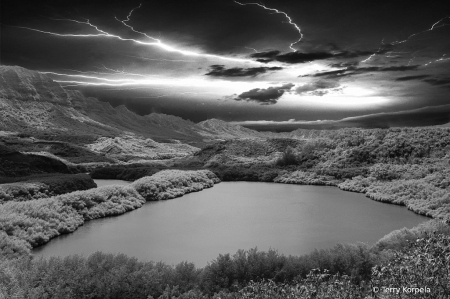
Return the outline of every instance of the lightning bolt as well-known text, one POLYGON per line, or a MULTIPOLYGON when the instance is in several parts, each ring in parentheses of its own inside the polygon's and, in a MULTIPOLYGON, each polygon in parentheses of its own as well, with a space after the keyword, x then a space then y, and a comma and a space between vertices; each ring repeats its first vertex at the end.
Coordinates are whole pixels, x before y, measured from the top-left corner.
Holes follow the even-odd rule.
POLYGON ((88 26, 94 29, 98 33, 94 34, 69 34, 46 31, 28 27, 18 26, 11 26, 13 27, 20 28, 54 36, 65 37, 90 38, 110 38, 125 41, 132 42, 136 44, 147 46, 158 47, 166 51, 178 53, 186 56, 201 57, 213 58, 231 61, 259 63, 249 59, 234 58, 218 55, 182 50, 164 43, 159 39, 149 36, 142 32, 136 30, 130 25, 128 23, 133 12, 142 6, 141 5, 132 9, 125 20, 116 19, 134 32, 142 35, 152 40, 152 42, 137 40, 139 39, 128 38, 113 34, 103 30, 91 23, 89 19, 82 21, 70 19, 52 19, 52 20, 73 22, 79 24, 88 26))
MULTIPOLYGON (((135 86, 142 86, 142 88, 157 86, 170 86, 170 88, 177 87, 201 87, 222 88, 228 86, 231 82, 220 80, 214 80, 194 79, 190 78, 184 79, 176 79, 167 77, 159 78, 152 78, 148 77, 140 79, 132 79, 128 78, 124 79, 113 79, 97 76, 78 74, 63 74, 55 72, 41 72, 39 73, 60 77, 66 77, 69 79, 55 79, 54 81, 67 86, 109 86, 113 87, 130 86, 130 88, 141 88, 135 86)), ((244 88, 246 89, 255 85, 267 85, 267 83, 262 81, 255 81, 251 83, 244 81, 234 81, 233 85, 244 88)))
POLYGON ((115 15, 115 19, 120 22, 134 32, 142 35, 159 43, 161 43, 161 40, 153 37, 149 36, 145 33, 136 30, 130 25, 126 23, 131 21, 131 16, 135 10, 141 8, 142 4, 142 2, 140 5, 132 9, 127 16, 127 18, 123 20, 119 20, 115 15))
POLYGON ((103 68, 104 69, 109 71, 113 73, 110 74, 128 75, 129 76, 138 76, 142 77, 155 76, 153 75, 145 75, 134 73, 125 72, 124 70, 120 71, 115 69, 109 68, 102 64, 103 68))
POLYGON ((407 42, 408 41, 413 37, 423 33, 429 32, 434 30, 445 26, 449 26, 450 24, 442 23, 444 20, 450 18, 449 16, 445 16, 436 22, 429 28, 425 30, 409 35, 406 39, 398 41, 395 41, 389 44, 394 45, 395 45, 407 42))
POLYGON ((433 63, 437 63, 437 62, 450 60, 450 58, 448 58, 444 57, 448 54, 443 54, 439 59, 432 61, 429 62, 423 65, 423 66, 427 66, 433 63))
POLYGON ((411 57, 408 62, 407 66, 411 66, 410 65, 415 58, 416 58, 415 54, 425 49, 421 49, 419 50, 418 50, 412 53, 411 56, 411 57))
POLYGON ((377 53, 374 53, 372 54, 367 58, 366 59, 361 61, 361 63, 364 63, 370 60, 375 56, 376 56, 377 53))
POLYGON ((168 62, 196 62, 192 60, 183 60, 179 59, 175 60, 171 59, 163 59, 151 58, 139 56, 129 55, 123 55, 129 57, 137 58, 145 60, 153 61, 168 62))
MULTIPOLYGON (((45 74, 49 74, 57 76, 75 77, 78 78, 92 79, 105 81, 110 82, 132 82, 135 80, 129 79, 110 79, 102 77, 91 76, 85 75, 65 74, 58 73, 54 72, 42 72, 42 71, 38 73, 45 74)), ((60 81, 54 80, 57 82, 67 82, 65 81, 60 81)))
POLYGON ((161 98, 170 96, 181 95, 185 95, 189 94, 193 95, 208 94, 216 94, 213 92, 183 92, 179 93, 163 94, 160 95, 152 96, 137 97, 133 97, 136 99, 143 98, 152 98, 150 99, 157 98, 161 98))
POLYGON ((265 5, 257 3, 241 3, 237 1, 233 1, 236 3, 243 6, 248 5, 256 5, 263 8, 263 9, 273 11, 278 14, 283 14, 286 18, 287 19, 289 24, 293 26, 299 34, 300 36, 298 40, 290 44, 289 48, 293 51, 295 51, 297 50, 293 48, 294 45, 300 42, 303 38, 303 34, 301 31, 300 27, 295 23, 292 20, 287 13, 284 12, 277 9, 266 7, 265 5))
POLYGON ((244 48, 254 51, 255 53, 259 53, 258 52, 255 48, 249 47, 244 47, 244 48))

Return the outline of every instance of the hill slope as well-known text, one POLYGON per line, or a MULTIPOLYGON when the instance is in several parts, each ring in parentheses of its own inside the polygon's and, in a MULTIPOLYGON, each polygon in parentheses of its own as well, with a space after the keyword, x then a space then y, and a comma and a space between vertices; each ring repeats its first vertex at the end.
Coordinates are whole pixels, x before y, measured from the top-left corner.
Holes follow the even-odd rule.
POLYGON ((140 116, 132 112, 122 105, 115 108, 108 103, 102 102, 94 98, 86 98, 79 91, 66 90, 46 75, 41 73, 16 66, 0 66, 0 130, 24 132, 35 135, 43 132, 55 134, 88 135, 115 137, 125 134, 134 134, 164 142, 170 142, 174 139, 186 143, 194 144, 213 139, 253 138, 264 137, 266 134, 214 119, 205 121, 197 124, 179 117, 170 115, 153 113, 145 116, 140 116))

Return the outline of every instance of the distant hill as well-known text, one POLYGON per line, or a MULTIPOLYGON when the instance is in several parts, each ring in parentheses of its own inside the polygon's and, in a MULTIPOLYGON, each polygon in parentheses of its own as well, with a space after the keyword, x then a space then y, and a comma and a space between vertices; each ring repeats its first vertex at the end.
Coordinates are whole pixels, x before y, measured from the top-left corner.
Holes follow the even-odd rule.
POLYGON ((449 126, 450 116, 450 104, 435 106, 428 106, 416 109, 393 112, 385 112, 344 118, 339 120, 296 121, 284 121, 278 122, 266 121, 256 121, 236 122, 238 124, 254 130, 262 131, 289 132, 293 132, 296 130, 306 131, 304 130, 335 130, 345 128, 357 128, 366 129, 383 128, 406 127, 420 127, 435 126, 441 124, 441 126, 449 126))
POLYGON ((199 127, 205 130, 204 132, 200 133, 204 136, 210 137, 219 136, 224 139, 241 138, 256 138, 263 137, 266 135, 260 132, 243 127, 239 125, 233 124, 228 123, 224 121, 216 119, 211 119, 198 123, 198 127, 199 127))
POLYGON ((170 115, 153 113, 145 116, 140 116, 132 112, 122 105, 115 108, 108 103, 102 102, 94 98, 86 98, 79 91, 66 90, 46 75, 17 66, 0 66, 0 130, 8 131, 25 132, 29 134, 44 133, 75 135, 93 135, 107 137, 117 137, 125 133, 134 134, 153 139, 159 142, 170 142, 175 139, 190 144, 217 139, 244 138, 253 138, 262 137, 266 134, 214 119, 197 124, 179 117, 170 115))

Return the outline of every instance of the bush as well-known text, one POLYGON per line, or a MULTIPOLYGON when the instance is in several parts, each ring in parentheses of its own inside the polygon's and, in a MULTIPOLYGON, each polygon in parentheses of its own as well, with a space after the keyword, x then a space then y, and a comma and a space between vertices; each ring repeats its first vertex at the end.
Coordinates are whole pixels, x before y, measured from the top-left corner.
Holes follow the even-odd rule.
POLYGON ((220 180, 225 181, 254 181, 271 182, 280 174, 280 169, 275 168, 271 167, 255 166, 250 167, 234 166, 229 167, 221 166, 216 167, 208 169, 213 172, 220 180))
POLYGON ((0 184, 0 203, 12 200, 13 201, 23 201, 35 199, 46 198, 53 196, 80 190, 85 190, 95 188, 96 184, 89 175, 85 174, 60 174, 56 175, 36 177, 32 177, 27 180, 15 183, 5 184, 0 184))
POLYGON ((141 178, 146 176, 150 176, 156 173, 161 170, 161 168, 150 166, 138 166, 134 167, 114 166, 110 166, 108 167, 103 167, 94 169, 90 174, 92 178, 97 179, 116 179, 130 181, 134 181, 141 178))
POLYGON ((388 287, 398 288, 401 290, 399 298, 410 298, 413 296, 420 296, 420 298, 448 298, 450 295, 450 282, 449 278, 450 260, 450 235, 434 234, 417 240, 413 242, 408 242, 407 246, 400 251, 395 253, 394 258, 379 265, 373 268, 371 284, 372 288, 376 288, 382 292, 383 288, 388 287), (417 289, 410 289, 405 291, 403 287, 417 289), (419 288, 425 288, 420 291, 419 288))
POLYGON ((147 201, 165 200, 181 196, 187 193, 203 190, 202 189, 211 187, 216 183, 220 182, 220 181, 215 174, 208 170, 191 171, 171 170, 163 170, 149 177, 145 177, 138 180, 131 184, 147 201))
POLYGON ((297 165, 298 164, 298 160, 296 155, 293 150, 292 147, 288 146, 287 146, 283 153, 283 155, 276 161, 276 165, 279 166, 297 165))
POLYGON ((90 220, 110 216, 123 214, 124 213, 141 207, 146 202, 132 187, 111 185, 113 186, 105 186, 90 190, 84 191, 79 191, 54 197, 54 199, 72 208, 86 220, 90 220))
POLYGON ((46 243, 52 238, 64 233, 71 232, 84 223, 83 219, 73 208, 63 205, 63 203, 53 198, 47 198, 45 199, 33 200, 22 202, 17 202, 11 201, 0 205, 0 230, 4 232, 8 235, 27 242, 34 247, 46 243))
POLYGON ((279 183, 291 184, 312 185, 320 185, 335 186, 340 182, 333 177, 323 175, 319 175, 313 172, 293 171, 295 172, 288 173, 281 175, 274 180, 274 182, 279 183))
POLYGON ((72 232, 84 223, 84 221, 103 217, 121 214, 140 207, 146 202, 132 187, 112 186, 105 186, 100 188, 83 191, 79 191, 50 198, 20 202, 11 201, 0 205, 0 230, 4 232, 10 237, 28 242, 33 247, 46 243, 52 238, 62 234, 72 232))

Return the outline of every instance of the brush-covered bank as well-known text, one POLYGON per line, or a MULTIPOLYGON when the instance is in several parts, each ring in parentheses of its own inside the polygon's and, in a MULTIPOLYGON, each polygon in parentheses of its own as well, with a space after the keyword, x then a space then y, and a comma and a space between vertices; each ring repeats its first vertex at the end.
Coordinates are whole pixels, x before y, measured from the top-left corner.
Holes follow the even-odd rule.
POLYGON ((148 200, 160 200, 173 198, 188 193, 211 187, 220 180, 208 170, 194 171, 166 170, 149 177, 145 177, 128 186, 107 186, 81 191, 77 191, 52 197, 39 199, 32 199, 24 201, 7 201, 0 205, 0 232, 2 236, 0 244, 0 249, 3 255, 12 256, 25 252, 29 254, 31 248, 44 244, 56 236, 74 231, 86 221, 104 217, 118 215, 139 208, 148 200))
MULTIPOLYGON (((114 255, 98 252, 88 257, 74 255, 65 258, 35 259, 17 252, 8 258, 0 257, 0 294, 1 298, 157 298, 161 299, 172 298, 184 299, 193 298, 375 298, 394 298, 391 294, 373 292, 377 287, 379 291, 384 287, 428 287, 427 292, 415 294, 416 298, 446 298, 450 293, 450 283, 448 279, 448 273, 450 257, 450 227, 441 221, 432 220, 412 229, 403 229, 392 232, 371 247, 364 244, 339 244, 330 249, 318 250, 304 256, 286 256, 274 250, 260 251, 256 248, 246 251, 240 250, 233 254, 221 254, 204 268, 196 268, 194 264, 187 262, 171 265, 160 262, 146 262, 121 254, 114 255)), ((409 298, 414 289, 395 298, 409 298)))

